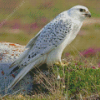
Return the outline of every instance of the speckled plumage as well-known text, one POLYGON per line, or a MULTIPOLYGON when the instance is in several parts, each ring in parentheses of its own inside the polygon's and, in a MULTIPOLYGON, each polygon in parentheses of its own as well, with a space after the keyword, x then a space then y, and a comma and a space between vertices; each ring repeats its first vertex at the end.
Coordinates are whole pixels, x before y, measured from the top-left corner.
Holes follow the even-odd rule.
POLYGON ((33 68, 37 66, 39 66, 45 63, 49 66, 52 66, 54 63, 59 62, 61 63, 61 56, 64 49, 67 45, 71 43, 71 42, 76 36, 80 29, 85 18, 90 16, 90 12, 89 12, 88 8, 87 8, 83 6, 76 6, 68 10, 63 12, 60 14, 49 23, 41 30, 40 31, 34 38, 30 40, 30 41, 26 47, 27 49, 11 66, 11 67, 14 66, 14 68, 19 67, 24 67, 21 71, 16 77, 13 82, 12 82, 8 88, 10 88, 14 86, 19 81, 33 68), (83 9, 85 10, 80 10, 83 9))

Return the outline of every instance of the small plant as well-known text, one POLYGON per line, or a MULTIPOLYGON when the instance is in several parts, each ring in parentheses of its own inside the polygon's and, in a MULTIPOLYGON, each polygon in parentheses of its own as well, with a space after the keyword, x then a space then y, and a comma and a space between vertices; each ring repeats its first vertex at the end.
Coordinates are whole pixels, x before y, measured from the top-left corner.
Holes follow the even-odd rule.
POLYGON ((100 53, 100 49, 89 48, 86 50, 82 51, 80 55, 82 55, 86 57, 91 57, 95 56, 99 51, 100 53))
MULTIPOLYGON (((31 70, 31 74, 33 74, 34 80, 33 84, 35 84, 32 86, 36 88, 33 88, 34 93, 33 94, 35 95, 30 96, 18 96, 20 95, 18 95, 14 97, 18 99, 14 99, 15 100, 19 100, 18 98, 20 97, 20 100, 22 99, 27 100, 61 100, 74 100, 72 99, 77 100, 83 99, 84 100, 92 98, 99 98, 100 90, 100 69, 94 69, 88 66, 89 67, 84 67, 86 66, 84 62, 80 61, 81 62, 77 61, 79 60, 75 61, 72 59, 70 59, 70 61, 69 65, 65 66, 55 65, 53 67, 47 68, 45 69, 43 65, 43 69, 41 68, 36 68, 36 70, 32 71, 31 70), (28 98, 26 99, 25 99, 26 97, 28 98)), ((11 100, 11 97, 9 97, 9 95, 7 100, 11 100)), ((12 97, 13 99, 13 95, 12 97)))

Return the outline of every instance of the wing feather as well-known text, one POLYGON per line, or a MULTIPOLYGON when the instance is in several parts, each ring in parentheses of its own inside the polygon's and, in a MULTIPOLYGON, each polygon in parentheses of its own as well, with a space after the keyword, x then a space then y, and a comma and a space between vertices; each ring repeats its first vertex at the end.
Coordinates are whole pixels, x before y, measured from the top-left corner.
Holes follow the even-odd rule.
POLYGON ((22 55, 17 61, 15 61, 16 66, 19 65, 19 67, 22 67, 27 65, 36 60, 40 57, 50 52, 62 43, 65 39, 67 35, 69 35, 72 29, 72 24, 71 19, 61 20, 65 18, 57 18, 59 19, 55 19, 46 25, 34 38, 30 40, 31 41, 27 44, 26 48, 28 48, 28 50, 24 53, 22 55))
POLYGON ((25 65, 24 64, 26 65, 34 61, 43 55, 48 53, 50 52, 58 46, 65 40, 66 36, 70 34, 72 28, 72 24, 70 19, 68 19, 65 21, 64 21, 61 19, 57 20, 55 20, 52 22, 46 25, 41 32, 37 38, 34 43, 34 45, 29 52, 26 57, 21 63, 21 65, 25 65))
POLYGON ((31 39, 27 45, 26 44, 25 50, 19 57, 18 59, 17 59, 11 64, 9 68, 10 68, 17 65, 18 67, 18 65, 27 55, 30 50, 31 50, 32 46, 34 46, 35 41, 40 34, 42 32, 40 31, 35 37, 31 39))

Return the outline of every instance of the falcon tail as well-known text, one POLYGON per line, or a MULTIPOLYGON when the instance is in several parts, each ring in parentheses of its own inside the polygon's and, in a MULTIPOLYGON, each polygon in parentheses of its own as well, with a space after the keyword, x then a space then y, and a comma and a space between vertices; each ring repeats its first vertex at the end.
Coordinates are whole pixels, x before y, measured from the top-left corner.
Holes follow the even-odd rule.
POLYGON ((21 54, 18 59, 17 59, 8 67, 11 68, 15 66, 18 66, 23 59, 25 58, 28 53, 30 49, 31 48, 25 48, 25 51, 22 53, 21 54))
POLYGON ((46 56, 47 55, 45 55, 41 57, 35 61, 29 64, 20 71, 19 73, 11 83, 8 87, 8 89, 11 88, 13 88, 25 75, 33 68, 41 65, 45 62, 46 56))
POLYGON ((11 68, 16 65, 14 61, 9 67, 10 68, 11 68))

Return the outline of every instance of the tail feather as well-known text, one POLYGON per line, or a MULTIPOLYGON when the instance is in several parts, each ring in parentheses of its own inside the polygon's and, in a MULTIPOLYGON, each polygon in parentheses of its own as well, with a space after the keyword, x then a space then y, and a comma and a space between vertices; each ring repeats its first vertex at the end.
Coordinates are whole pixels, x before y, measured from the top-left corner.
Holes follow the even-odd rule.
POLYGON ((9 67, 10 68, 15 67, 13 66, 18 66, 19 63, 25 58, 28 53, 30 49, 28 47, 19 57, 19 58, 14 61, 9 67))
POLYGON ((8 67, 11 68, 16 65, 15 62, 15 61, 8 67))
POLYGON ((19 66, 17 66, 9 73, 11 74, 19 69, 19 66))
POLYGON ((34 67, 40 66, 41 65, 45 62, 46 56, 45 55, 41 57, 35 61, 29 64, 19 72, 19 73, 8 87, 8 89, 11 88, 13 88, 25 75, 34 67))

